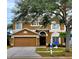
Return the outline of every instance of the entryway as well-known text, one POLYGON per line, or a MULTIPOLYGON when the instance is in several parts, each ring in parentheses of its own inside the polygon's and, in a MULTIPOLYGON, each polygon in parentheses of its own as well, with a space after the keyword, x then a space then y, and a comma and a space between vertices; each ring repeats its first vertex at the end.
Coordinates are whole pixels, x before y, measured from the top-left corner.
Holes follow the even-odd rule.
POLYGON ((46 44, 46 33, 44 32, 40 32, 40 36, 39 34, 40 39, 39 37, 40 46, 45 46, 46 44))

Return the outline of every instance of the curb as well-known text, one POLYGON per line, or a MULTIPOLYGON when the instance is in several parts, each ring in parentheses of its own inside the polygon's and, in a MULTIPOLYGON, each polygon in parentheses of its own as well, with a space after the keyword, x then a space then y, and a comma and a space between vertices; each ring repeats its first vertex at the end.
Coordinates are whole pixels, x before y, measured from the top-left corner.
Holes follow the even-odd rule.
POLYGON ((72 57, 22 57, 24 58, 20 57, 16 57, 18 58, 7 58, 10 59, 72 59, 72 57))

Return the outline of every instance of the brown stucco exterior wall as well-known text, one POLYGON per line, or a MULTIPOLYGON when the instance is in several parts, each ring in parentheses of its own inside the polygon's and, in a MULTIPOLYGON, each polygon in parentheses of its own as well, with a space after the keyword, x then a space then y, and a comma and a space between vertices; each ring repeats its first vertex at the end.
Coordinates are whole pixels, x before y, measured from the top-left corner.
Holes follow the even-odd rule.
POLYGON ((60 29, 63 30, 64 30, 64 24, 62 24, 64 23, 60 24, 60 29))
MULTIPOLYGON (((38 26, 30 26, 33 24, 29 23, 26 23, 21 21, 22 25, 22 29, 27 28, 31 30, 42 29, 49 29, 50 31, 51 27, 51 24, 48 24, 46 28, 45 28, 38 26)), ((58 19, 56 18, 55 18, 51 21, 57 21, 55 22, 60 24, 60 25, 60 29, 63 30, 64 30, 64 24, 61 24, 60 23, 58 19)), ((13 30, 15 30, 16 22, 14 22, 13 25, 13 30)))
POLYGON ((36 38, 36 41, 37 45, 35 46, 40 46, 39 39, 40 38, 36 38))
POLYGON ((39 26, 33 26, 29 23, 25 24, 24 22, 23 24, 23 28, 27 28, 31 30, 40 29, 50 29, 51 27, 49 23, 48 25, 46 28, 39 26))
POLYGON ((13 22, 13 31, 15 28, 15 22, 13 22))
POLYGON ((48 36, 46 36, 46 42, 49 43, 51 38, 51 31, 50 33, 49 31, 48 36))
MULTIPOLYGON (((49 23, 46 28, 38 26, 32 26, 31 23, 26 23, 22 22, 22 29, 27 28, 31 30, 40 29, 51 29, 51 27, 49 23)), ((16 22, 14 22, 13 25, 13 30, 15 30, 16 22)))
POLYGON ((23 23, 22 29, 23 28, 33 29, 32 28, 30 23, 29 23, 23 23))

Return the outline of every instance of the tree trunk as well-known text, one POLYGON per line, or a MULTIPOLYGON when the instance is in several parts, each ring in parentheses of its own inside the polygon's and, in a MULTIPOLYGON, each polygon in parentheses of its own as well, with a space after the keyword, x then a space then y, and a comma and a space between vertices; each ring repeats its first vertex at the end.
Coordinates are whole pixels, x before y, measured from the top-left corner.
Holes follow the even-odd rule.
POLYGON ((70 32, 69 31, 65 31, 67 32, 66 39, 66 51, 69 52, 70 50, 70 41, 69 43, 70 39, 70 32))
POLYGON ((63 14, 63 18, 65 22, 66 30, 67 35, 66 36, 66 51, 69 52, 70 50, 70 43, 69 42, 70 38, 70 34, 69 27, 67 23, 66 16, 67 18, 66 9, 66 2, 64 2, 63 9, 64 10, 63 14))

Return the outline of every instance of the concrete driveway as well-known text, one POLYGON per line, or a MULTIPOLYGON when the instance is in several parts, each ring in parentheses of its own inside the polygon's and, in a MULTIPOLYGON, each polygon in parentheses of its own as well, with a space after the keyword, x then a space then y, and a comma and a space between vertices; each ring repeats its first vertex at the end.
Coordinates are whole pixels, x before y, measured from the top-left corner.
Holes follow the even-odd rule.
POLYGON ((24 58, 35 57, 39 58, 37 57, 42 57, 40 55, 35 52, 36 47, 12 47, 14 48, 9 48, 7 52, 7 58, 9 59, 13 59, 20 58, 18 59, 24 58))
POLYGON ((7 59, 73 59, 70 57, 42 57, 38 54, 35 52, 36 47, 12 47, 14 48, 9 48, 7 52, 7 59))

